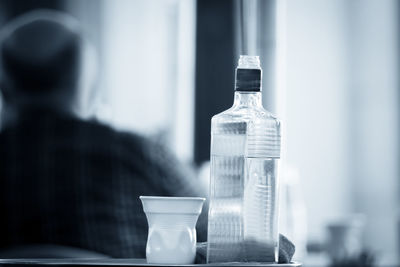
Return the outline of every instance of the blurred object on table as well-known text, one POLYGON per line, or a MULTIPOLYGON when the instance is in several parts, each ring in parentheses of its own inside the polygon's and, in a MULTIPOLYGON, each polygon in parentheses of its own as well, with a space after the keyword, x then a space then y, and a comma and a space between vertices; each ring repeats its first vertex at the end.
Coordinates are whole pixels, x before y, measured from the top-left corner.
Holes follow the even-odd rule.
POLYGON ((350 216, 343 219, 332 222, 327 225, 328 236, 326 246, 326 250, 328 254, 332 261, 339 260, 344 258, 353 257, 358 255, 362 252, 363 248, 362 241, 365 217, 360 214, 355 214, 350 216))
POLYGON ((348 256, 340 259, 332 260, 334 261, 329 264, 329 267, 371 267, 375 266, 375 258, 373 254, 368 251, 364 251, 360 253, 352 256, 348 256))
POLYGON ((327 235, 325 240, 316 240, 308 241, 307 246, 307 256, 303 262, 305 265, 316 266, 367 266, 373 266, 376 259, 376 257, 373 252, 364 247, 363 242, 364 234, 365 216, 362 214, 353 214, 342 218, 330 221, 326 227, 326 233, 327 235))
POLYGON ((281 177, 280 202, 280 232, 289 238, 296 246, 296 251, 294 257, 294 261, 303 261, 307 254, 307 250, 306 246, 307 242, 307 213, 300 181, 300 178, 298 169, 292 166, 286 165, 283 168, 281 177))
POLYGON ((197 169, 197 174, 199 183, 203 188, 203 190, 207 192, 207 196, 209 195, 210 177, 210 161, 204 161, 197 169))

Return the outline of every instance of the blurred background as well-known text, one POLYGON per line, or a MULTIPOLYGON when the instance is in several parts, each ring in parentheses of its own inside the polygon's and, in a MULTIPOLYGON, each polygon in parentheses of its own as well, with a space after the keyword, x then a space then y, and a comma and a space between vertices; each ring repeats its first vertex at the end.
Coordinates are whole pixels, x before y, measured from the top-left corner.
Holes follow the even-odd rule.
POLYGON ((400 201, 399 182, 399 61, 400 2, 393 0, 333 0, 329 1, 309 0, 231 0, 214 1, 210 0, 35 0, 0 0, 0 25, 29 10, 42 7, 66 11, 74 16, 81 22, 98 58, 90 63, 92 71, 96 76, 95 93, 89 96, 95 100, 89 114, 119 129, 137 132, 166 143, 181 160, 196 167, 202 182, 207 183, 211 116, 230 107, 233 102, 234 70, 240 54, 260 55, 263 69, 263 106, 280 117, 284 124, 281 195, 281 231, 294 241, 297 247, 296 258, 311 265, 325 262, 344 249, 351 251, 366 251, 374 256, 380 265, 398 264, 400 251, 399 205, 400 201))

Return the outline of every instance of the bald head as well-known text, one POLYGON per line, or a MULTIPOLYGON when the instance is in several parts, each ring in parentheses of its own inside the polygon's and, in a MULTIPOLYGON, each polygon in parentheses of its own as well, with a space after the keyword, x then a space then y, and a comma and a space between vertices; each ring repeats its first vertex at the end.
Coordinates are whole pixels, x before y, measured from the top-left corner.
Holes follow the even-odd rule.
POLYGON ((78 24, 74 19, 67 15, 59 12, 47 10, 39 10, 27 13, 15 19, 6 25, 0 32, 0 86, 6 101, 12 103, 32 104, 36 101, 42 104, 53 101, 56 107, 63 103, 70 106, 76 93, 80 70, 82 47, 82 42, 78 24))

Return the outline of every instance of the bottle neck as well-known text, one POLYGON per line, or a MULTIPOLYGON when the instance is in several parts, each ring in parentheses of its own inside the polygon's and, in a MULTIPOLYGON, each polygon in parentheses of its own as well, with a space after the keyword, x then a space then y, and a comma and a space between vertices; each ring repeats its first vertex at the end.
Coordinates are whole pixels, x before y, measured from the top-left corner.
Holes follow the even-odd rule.
POLYGON ((262 99, 261 92, 251 92, 235 91, 234 103, 233 106, 236 107, 241 107, 241 106, 245 107, 249 106, 256 107, 262 107, 262 99))

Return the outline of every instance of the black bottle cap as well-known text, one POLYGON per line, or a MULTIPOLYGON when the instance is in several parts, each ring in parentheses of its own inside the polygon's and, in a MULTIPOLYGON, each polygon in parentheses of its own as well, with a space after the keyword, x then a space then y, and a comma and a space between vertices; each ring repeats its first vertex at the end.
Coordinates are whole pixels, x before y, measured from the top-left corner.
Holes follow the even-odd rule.
POLYGON ((260 92, 261 90, 261 81, 262 73, 261 69, 240 68, 236 68, 236 78, 235 91, 254 92, 260 92))

